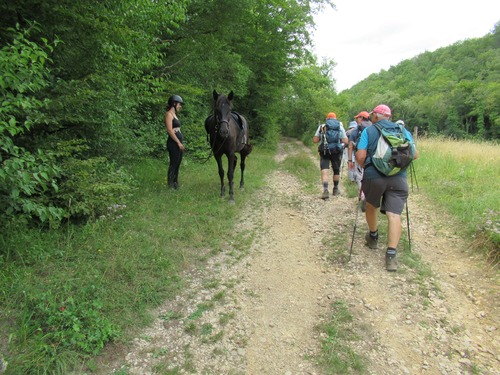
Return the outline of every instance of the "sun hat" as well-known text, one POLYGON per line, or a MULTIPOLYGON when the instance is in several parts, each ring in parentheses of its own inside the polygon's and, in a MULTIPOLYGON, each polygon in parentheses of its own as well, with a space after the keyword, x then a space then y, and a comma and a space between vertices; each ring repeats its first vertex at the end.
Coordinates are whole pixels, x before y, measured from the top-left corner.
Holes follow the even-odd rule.
POLYGON ((328 113, 326 118, 328 119, 331 118, 336 119, 337 117, 335 113, 334 112, 330 112, 328 113))
POLYGON ((360 117, 368 119, 369 117, 369 113, 366 111, 362 111, 353 118, 356 118, 360 117))
POLYGON ((351 129, 357 127, 357 125, 356 121, 351 121, 349 124, 349 128, 347 129, 351 129))

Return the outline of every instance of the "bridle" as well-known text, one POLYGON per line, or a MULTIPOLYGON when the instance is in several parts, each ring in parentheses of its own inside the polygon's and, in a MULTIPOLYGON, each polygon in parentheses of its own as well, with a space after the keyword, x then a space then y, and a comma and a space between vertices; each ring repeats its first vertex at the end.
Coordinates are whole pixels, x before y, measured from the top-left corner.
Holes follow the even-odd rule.
MULTIPOLYGON (((229 129, 229 120, 219 120, 217 115, 215 114, 214 113, 214 117, 216 121, 214 128, 215 134, 213 138, 213 144, 211 144, 210 151, 209 155, 203 163, 207 162, 211 157, 213 154, 217 153, 221 150, 224 145, 225 142, 228 137, 220 137, 223 139, 215 153, 214 151, 215 143, 220 129, 220 125, 224 123, 226 123, 229 129)), ((208 139, 208 134, 207 136, 207 141, 208 139)))

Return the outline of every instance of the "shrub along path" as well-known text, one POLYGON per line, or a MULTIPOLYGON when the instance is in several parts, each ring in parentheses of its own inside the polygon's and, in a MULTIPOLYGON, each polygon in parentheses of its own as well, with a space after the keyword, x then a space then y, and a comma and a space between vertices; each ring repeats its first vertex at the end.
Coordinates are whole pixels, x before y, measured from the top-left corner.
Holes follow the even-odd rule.
MULTIPOLYGON (((355 198, 348 198, 344 184, 350 184, 344 176, 341 182, 342 195, 325 201, 319 199, 320 186, 315 194, 305 193, 298 179, 279 167, 268 179, 268 184, 245 210, 249 214, 237 225, 239 235, 252 243, 246 248, 236 248, 231 242, 202 267, 186 274, 186 288, 175 300, 167 302, 155 312, 157 318, 154 324, 137 336, 128 347, 111 347, 98 365, 100 373, 151 374, 194 373, 201 374, 306 374, 339 373, 400 374, 500 374, 499 314, 499 292, 497 275, 479 257, 468 253, 468 243, 459 236, 459 226, 441 212, 436 211, 421 192, 413 192, 409 202, 413 253, 406 252, 400 270, 394 274, 384 270, 384 249, 370 250, 364 246, 365 220, 360 212, 351 262, 347 261, 355 214, 355 198)), ((277 161, 281 163, 294 152, 308 153, 317 165, 316 155, 297 144, 292 146, 283 142, 277 161)), ((381 243, 385 242, 385 228, 381 226, 381 243)))

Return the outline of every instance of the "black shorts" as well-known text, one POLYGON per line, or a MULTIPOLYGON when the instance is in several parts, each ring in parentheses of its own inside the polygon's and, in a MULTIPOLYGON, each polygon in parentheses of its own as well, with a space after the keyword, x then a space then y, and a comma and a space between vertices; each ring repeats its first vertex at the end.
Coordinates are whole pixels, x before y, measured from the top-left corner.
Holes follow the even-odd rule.
POLYGON ((367 202, 377 208, 381 207, 380 211, 383 213, 388 212, 394 213, 400 215, 402 212, 408 196, 408 185, 406 176, 392 176, 390 177, 378 178, 362 181, 362 189, 367 202))
POLYGON ((339 174, 340 172, 341 163, 342 159, 342 153, 338 153, 340 154, 331 154, 323 155, 325 154, 320 154, 320 169, 322 170, 329 169, 330 167, 330 163, 335 174, 339 174))

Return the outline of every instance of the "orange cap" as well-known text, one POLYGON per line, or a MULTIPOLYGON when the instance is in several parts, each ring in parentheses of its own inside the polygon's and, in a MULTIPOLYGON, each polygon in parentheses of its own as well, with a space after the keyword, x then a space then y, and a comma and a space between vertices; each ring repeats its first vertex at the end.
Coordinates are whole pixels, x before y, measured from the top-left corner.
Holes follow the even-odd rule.
POLYGON ((361 117, 367 119, 369 118, 369 113, 366 111, 362 111, 353 118, 356 118, 361 117))
POLYGON ((331 118, 336 119, 337 117, 335 113, 333 112, 329 112, 326 118, 328 119, 331 118))

